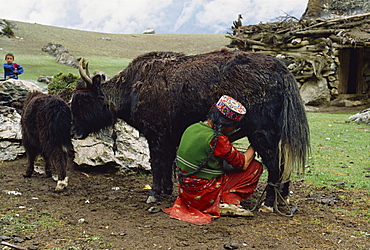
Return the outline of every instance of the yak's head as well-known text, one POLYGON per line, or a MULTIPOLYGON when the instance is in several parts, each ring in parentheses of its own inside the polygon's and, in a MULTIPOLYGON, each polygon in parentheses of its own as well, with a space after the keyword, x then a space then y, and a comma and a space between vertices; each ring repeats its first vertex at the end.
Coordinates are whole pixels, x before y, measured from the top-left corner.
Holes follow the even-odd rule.
POLYGON ((85 64, 86 71, 84 70, 83 65, 84 63, 82 58, 79 64, 79 70, 81 77, 78 81, 71 100, 72 122, 72 136, 77 139, 84 139, 91 133, 97 132, 102 129, 115 124, 117 113, 114 103, 108 100, 106 100, 100 88, 105 79, 105 75, 96 75, 91 78, 88 69, 88 63, 85 64))

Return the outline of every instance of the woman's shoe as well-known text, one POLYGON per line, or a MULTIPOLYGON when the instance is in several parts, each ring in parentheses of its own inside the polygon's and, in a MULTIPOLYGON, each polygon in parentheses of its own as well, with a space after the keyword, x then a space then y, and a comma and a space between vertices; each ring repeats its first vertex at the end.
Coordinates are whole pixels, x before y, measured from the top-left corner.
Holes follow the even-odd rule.
POLYGON ((253 217, 254 215, 251 211, 244 209, 241 205, 237 205, 231 204, 223 203, 221 204, 220 205, 220 214, 223 216, 238 216, 249 217, 253 217))

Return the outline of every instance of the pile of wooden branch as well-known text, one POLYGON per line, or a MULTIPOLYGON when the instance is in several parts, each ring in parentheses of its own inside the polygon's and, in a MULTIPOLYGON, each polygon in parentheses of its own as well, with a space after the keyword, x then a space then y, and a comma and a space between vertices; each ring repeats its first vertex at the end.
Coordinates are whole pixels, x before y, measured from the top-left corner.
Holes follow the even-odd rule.
POLYGON ((370 13, 362 14, 323 21, 307 20, 298 20, 294 17, 288 16, 279 22, 269 23, 262 23, 255 25, 239 26, 234 24, 232 28, 232 34, 226 35, 232 40, 229 46, 237 47, 238 49, 247 51, 254 50, 269 50, 273 51, 280 50, 288 50, 292 48, 299 48, 304 47, 302 51, 319 51, 323 49, 321 44, 317 44, 317 38, 329 38, 331 42, 336 43, 340 46, 370 46, 370 13))

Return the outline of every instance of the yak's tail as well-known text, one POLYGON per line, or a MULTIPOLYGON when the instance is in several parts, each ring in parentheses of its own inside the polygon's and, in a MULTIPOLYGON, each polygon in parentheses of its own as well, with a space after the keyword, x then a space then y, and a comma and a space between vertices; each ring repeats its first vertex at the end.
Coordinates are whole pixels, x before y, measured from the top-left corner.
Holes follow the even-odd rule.
POLYGON ((284 79, 282 79, 284 83, 284 99, 280 119, 280 124, 282 124, 281 133, 281 137, 279 143, 279 166, 284 168, 281 178, 281 182, 285 182, 288 181, 293 171, 297 171, 299 173, 304 173, 306 158, 310 150, 309 128, 305 110, 294 76, 289 71, 288 73, 283 75, 284 79))

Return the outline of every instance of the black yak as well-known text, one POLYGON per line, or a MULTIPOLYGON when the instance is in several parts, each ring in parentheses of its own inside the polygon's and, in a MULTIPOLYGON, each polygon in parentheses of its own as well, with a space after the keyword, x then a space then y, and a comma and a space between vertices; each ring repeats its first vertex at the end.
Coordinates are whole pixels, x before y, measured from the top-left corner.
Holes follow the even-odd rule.
POLYGON ((65 171, 72 162, 73 147, 71 141, 71 114, 70 109, 64 100, 57 96, 34 91, 29 93, 24 101, 21 118, 22 136, 22 143, 25 148, 28 160, 28 165, 24 177, 31 177, 34 170, 34 161, 39 154, 44 158, 45 164, 45 172, 48 177, 52 176, 51 166, 58 171, 58 181, 55 190, 60 191, 64 189, 68 184, 68 178, 65 171))
POLYGON ((251 144, 261 157, 268 172, 268 184, 265 204, 271 211, 275 198, 275 190, 279 190, 285 199, 288 194, 289 178, 294 166, 303 170, 309 146, 309 130, 304 107, 299 92, 295 78, 279 60, 262 54, 224 50, 189 56, 182 53, 168 52, 153 52, 140 56, 132 61, 126 68, 111 79, 106 81, 103 75, 89 76, 87 68, 85 72, 80 64, 81 78, 72 97, 71 106, 73 121, 73 132, 76 138, 84 138, 90 133, 112 124, 117 116, 140 131, 146 138, 149 145, 153 178, 152 189, 147 202, 154 201, 162 193, 171 194, 173 186, 172 181, 171 168, 182 133, 191 124, 205 119, 210 107, 223 95, 228 95, 238 100, 246 107, 247 111, 240 130, 232 136, 232 140, 247 136, 251 144))

